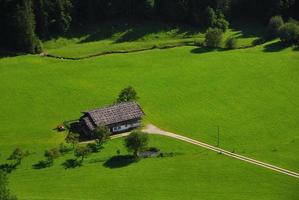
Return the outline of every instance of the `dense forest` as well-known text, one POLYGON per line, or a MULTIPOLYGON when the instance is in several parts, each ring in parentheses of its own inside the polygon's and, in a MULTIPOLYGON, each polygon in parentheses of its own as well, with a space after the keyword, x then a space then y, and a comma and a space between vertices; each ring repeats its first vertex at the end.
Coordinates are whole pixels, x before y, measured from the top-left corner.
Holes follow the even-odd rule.
POLYGON ((228 27, 229 21, 235 18, 253 18, 266 24, 272 16, 280 15, 285 19, 293 18, 299 20, 299 0, 0 0, 0 37, 0 47, 7 49, 22 52, 37 53, 42 51, 40 39, 42 40, 66 33, 71 27, 84 26, 90 24, 100 23, 105 20, 122 17, 133 18, 148 18, 190 24, 194 26, 205 28, 213 26, 224 30, 228 27))

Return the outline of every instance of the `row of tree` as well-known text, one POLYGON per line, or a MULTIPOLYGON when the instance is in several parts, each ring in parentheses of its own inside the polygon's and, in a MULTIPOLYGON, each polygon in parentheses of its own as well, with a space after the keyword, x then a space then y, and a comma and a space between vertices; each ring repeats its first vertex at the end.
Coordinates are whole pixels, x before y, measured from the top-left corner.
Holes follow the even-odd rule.
POLYGON ((40 40, 56 35, 63 34, 73 26, 80 26, 88 24, 101 23, 101 21, 119 17, 142 18, 156 18, 184 23, 189 23, 197 26, 217 28, 224 30, 228 27, 228 22, 224 16, 229 19, 244 17, 256 18, 266 22, 271 16, 280 15, 286 18, 292 17, 299 18, 299 0, 195 0, 88 0, 84 1, 80 0, 0 0, 0 25, 1 29, 0 36, 0 47, 8 48, 22 52, 37 53, 42 51, 40 40))

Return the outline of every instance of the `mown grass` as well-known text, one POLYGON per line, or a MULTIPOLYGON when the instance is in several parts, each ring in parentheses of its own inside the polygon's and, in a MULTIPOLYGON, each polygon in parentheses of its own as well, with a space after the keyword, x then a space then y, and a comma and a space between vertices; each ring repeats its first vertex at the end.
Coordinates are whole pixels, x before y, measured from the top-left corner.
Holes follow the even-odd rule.
MULTIPOLYGON (((168 46, 195 45, 201 45, 204 41, 204 34, 205 30, 190 26, 173 24, 168 24, 160 22, 146 21, 118 20, 113 21, 103 22, 97 26, 87 27, 81 27, 80 31, 72 30, 70 34, 65 36, 52 39, 44 42, 44 48, 47 53, 51 55, 69 58, 82 58, 113 51, 130 51, 135 50, 156 48, 168 46)), ((250 46, 263 35, 263 27, 255 22, 249 22, 245 25, 237 21, 238 22, 233 22, 231 28, 224 34, 223 47, 227 37, 234 37, 238 39, 238 47, 246 47, 250 46)))
POLYGON ((120 150, 122 156, 128 154, 123 148, 122 139, 109 141, 102 153, 95 154, 85 160, 83 166, 79 168, 65 170, 61 165, 65 159, 73 157, 71 154, 56 160, 53 167, 39 170, 32 169, 29 156, 22 166, 22 167, 11 175, 11 189, 17 193, 20 199, 41 199, 45 200, 62 199, 147 199, 210 199, 233 200, 242 199, 289 200, 296 199, 296 191, 299 187, 297 180, 286 176, 274 173, 270 171, 217 154, 189 144, 159 136, 150 136, 150 145, 160 148, 164 152, 173 152, 177 155, 173 157, 155 158, 151 158, 145 159, 126 165, 113 168, 105 167, 105 162, 115 155, 117 150, 120 150))
MULTIPOLYGON (((298 52, 288 48, 277 48, 276 41, 254 48, 228 51, 191 47, 183 47, 166 50, 155 50, 124 55, 120 54, 76 61, 72 61, 34 56, 23 56, 0 59, 1 122, 0 131, 0 161, 4 162, 9 153, 17 146, 29 150, 33 153, 11 177, 11 188, 23 199, 93 199, 105 197, 119 199, 125 194, 131 199, 165 199, 169 198, 186 199, 194 197, 204 199, 271 199, 294 199, 299 186, 297 181, 284 175, 262 169, 211 153, 201 154, 202 149, 166 139, 153 139, 153 145, 169 151, 175 151, 181 148, 184 155, 165 159, 149 159, 115 170, 104 168, 101 163, 91 163, 81 168, 65 171, 60 164, 64 161, 59 159, 53 168, 38 170, 31 169, 31 165, 41 160, 43 152, 46 148, 55 147, 62 141, 65 135, 52 130, 62 121, 80 118, 80 111, 109 104, 114 101, 119 91, 130 84, 136 89, 140 97, 140 102, 146 114, 146 120, 164 129, 194 138, 215 145, 217 140, 217 126, 220 126, 220 146, 226 149, 283 167, 298 172, 299 115, 298 52)), ((94 155, 101 160, 105 160, 114 155, 117 148, 121 148, 121 142, 111 142, 112 147, 107 146, 106 153, 94 155)))

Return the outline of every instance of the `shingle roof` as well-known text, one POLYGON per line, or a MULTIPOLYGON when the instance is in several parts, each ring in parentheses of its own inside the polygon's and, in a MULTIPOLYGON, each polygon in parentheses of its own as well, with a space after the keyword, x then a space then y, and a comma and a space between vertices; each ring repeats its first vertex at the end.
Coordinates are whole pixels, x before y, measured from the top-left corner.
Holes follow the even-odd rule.
MULTIPOLYGON (((117 123, 134 119, 143 117, 144 113, 140 107, 137 103, 133 101, 134 102, 128 102, 122 103, 107 107, 92 110, 84 112, 83 113, 87 114, 94 123, 94 124, 98 126, 101 125, 108 125, 117 123)), ((92 130, 93 126, 88 118, 89 117, 84 117, 83 119, 88 127, 92 130)))

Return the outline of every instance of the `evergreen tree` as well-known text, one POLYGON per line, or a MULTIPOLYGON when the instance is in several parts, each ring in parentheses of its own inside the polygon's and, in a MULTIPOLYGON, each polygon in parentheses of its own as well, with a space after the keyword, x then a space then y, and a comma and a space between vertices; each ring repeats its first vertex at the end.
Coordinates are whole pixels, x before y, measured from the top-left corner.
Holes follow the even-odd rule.
POLYGON ((14 16, 13 14, 14 21, 13 25, 15 38, 15 43, 17 50, 19 50, 23 52, 32 53, 37 53, 41 52, 41 45, 39 40, 35 34, 35 21, 32 6, 32 1, 30 0, 19 0, 16 6, 14 16))
POLYGON ((47 0, 35 0, 34 3, 34 9, 36 24, 36 34, 41 38, 46 38, 48 35, 49 37, 49 18, 47 10, 47 0))

